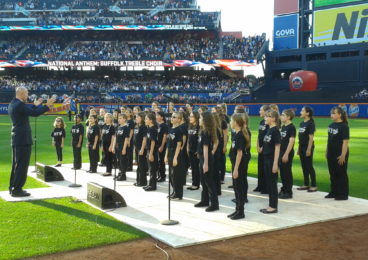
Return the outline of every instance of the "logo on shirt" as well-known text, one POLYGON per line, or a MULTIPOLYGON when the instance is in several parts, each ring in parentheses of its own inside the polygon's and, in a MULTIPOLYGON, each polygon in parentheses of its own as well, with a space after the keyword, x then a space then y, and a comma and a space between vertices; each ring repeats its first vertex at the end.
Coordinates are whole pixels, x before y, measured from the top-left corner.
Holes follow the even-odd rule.
POLYGON ((62 132, 55 132, 53 133, 54 137, 57 136, 62 136, 62 132))
POLYGON ((266 125, 260 125, 259 128, 259 130, 264 131, 266 130, 266 125))
POLYGON ((72 134, 77 134, 81 131, 78 129, 73 129, 71 130, 72 134))
POLYGON ((330 128, 329 126, 328 130, 328 134, 329 133, 333 135, 337 135, 339 132, 339 130, 338 129, 330 128))
POLYGON ((264 142, 265 142, 269 143, 272 139, 272 136, 270 135, 266 135, 264 138, 264 142))
POLYGON ((151 137, 150 133, 147 133, 147 138, 150 139, 151 137))
POLYGON ((140 129, 134 129, 134 134, 138 134, 139 130, 140 129))
POLYGON ((233 141, 231 147, 234 148, 235 148, 235 141, 233 141))
POLYGON ((305 133, 306 131, 306 127, 300 127, 299 129, 299 133, 305 133))
POLYGON ((174 133, 170 133, 169 136, 171 140, 174 140, 175 138, 175 134, 174 133))
POLYGON ((118 130, 117 133, 117 135, 123 135, 124 134, 124 130, 118 130))
POLYGON ((107 134, 105 135, 109 134, 110 130, 109 132, 109 129, 104 129, 103 128, 102 133, 103 135, 107 134))
POLYGON ((191 129, 193 130, 188 130, 188 134, 191 135, 196 135, 197 134, 197 130, 193 129, 195 130, 191 129))
POLYGON ((89 129, 88 130, 88 134, 93 134, 94 132, 95 131, 91 128, 89 129))
POLYGON ((280 133, 282 138, 285 138, 287 134, 287 131, 283 131, 280 133))

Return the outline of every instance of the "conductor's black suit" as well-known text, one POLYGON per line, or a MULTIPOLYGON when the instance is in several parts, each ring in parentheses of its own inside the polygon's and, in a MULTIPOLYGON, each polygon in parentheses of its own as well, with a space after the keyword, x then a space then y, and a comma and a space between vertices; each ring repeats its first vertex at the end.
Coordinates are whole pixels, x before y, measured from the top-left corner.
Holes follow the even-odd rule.
POLYGON ((32 134, 30 125, 29 120, 29 116, 36 117, 50 110, 47 106, 41 105, 37 106, 29 104, 23 102, 17 98, 14 98, 9 105, 8 109, 8 113, 11 118, 12 122, 11 138, 12 152, 12 167, 10 181, 9 191, 17 193, 17 192, 21 192, 24 185, 26 181, 28 168, 31 154, 32 138, 32 134))

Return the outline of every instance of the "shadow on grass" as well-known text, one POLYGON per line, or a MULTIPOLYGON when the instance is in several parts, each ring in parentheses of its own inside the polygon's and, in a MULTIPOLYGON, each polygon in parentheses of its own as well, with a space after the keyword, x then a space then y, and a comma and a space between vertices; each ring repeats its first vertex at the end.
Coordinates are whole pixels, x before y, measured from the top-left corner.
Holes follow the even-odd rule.
POLYGON ((102 215, 102 211, 100 214, 96 214, 90 213, 77 209, 62 205, 57 204, 42 200, 34 201, 27 202, 35 205, 48 208, 57 211, 82 219, 89 221, 95 224, 101 225, 106 227, 111 228, 131 234, 137 235, 141 237, 144 236, 143 233, 128 225, 106 217, 102 215))

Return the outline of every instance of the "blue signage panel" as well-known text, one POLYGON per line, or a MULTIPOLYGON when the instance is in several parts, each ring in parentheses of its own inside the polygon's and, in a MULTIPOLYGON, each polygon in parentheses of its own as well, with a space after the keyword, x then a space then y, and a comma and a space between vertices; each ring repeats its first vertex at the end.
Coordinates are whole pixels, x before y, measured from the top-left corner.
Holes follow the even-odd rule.
POLYGON ((298 48, 299 30, 299 14, 291 14, 293 15, 279 16, 274 17, 274 33, 273 37, 274 43, 274 50, 290 49, 294 49, 298 48))

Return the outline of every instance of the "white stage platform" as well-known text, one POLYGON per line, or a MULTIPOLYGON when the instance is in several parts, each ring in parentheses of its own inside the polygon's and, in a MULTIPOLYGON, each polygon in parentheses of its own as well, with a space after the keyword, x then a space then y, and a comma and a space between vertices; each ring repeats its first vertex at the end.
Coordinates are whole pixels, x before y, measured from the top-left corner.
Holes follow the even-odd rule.
MULTIPOLYGON (((310 193, 294 189, 294 198, 290 200, 279 200, 279 213, 266 215, 259 212, 259 210, 268 206, 268 195, 261 195, 252 191, 255 187, 256 179, 248 177, 249 185, 248 202, 245 206, 245 219, 234 221, 225 217, 234 211, 235 204, 231 201, 234 197, 233 190, 227 188, 231 181, 230 175, 226 176, 226 184, 222 185, 222 194, 219 198, 220 210, 212 213, 205 212, 203 208, 196 208, 192 206, 200 200, 200 190, 194 191, 188 191, 185 186, 183 201, 171 201, 171 218, 181 223, 174 226, 164 226, 159 223, 168 218, 168 202, 167 198, 168 182, 158 183, 158 191, 145 192, 141 187, 132 186, 135 181, 135 172, 127 172, 128 180, 123 182, 117 182, 117 190, 125 199, 128 207, 120 208, 106 213, 117 219, 147 233, 156 239, 173 247, 180 247, 222 240, 247 235, 277 230, 314 223, 368 214, 368 200, 359 199, 350 197, 348 201, 336 201, 332 199, 324 199, 326 193, 320 192, 310 193)), ((31 196, 24 198, 12 198, 8 192, 0 192, 0 197, 11 202, 72 196, 87 203, 87 182, 94 182, 113 189, 113 177, 104 177, 99 174, 90 174, 82 170, 77 170, 77 183, 82 184, 82 188, 69 188, 68 185, 74 181, 74 171, 70 169, 72 165, 65 165, 59 169, 66 181, 56 182, 48 182, 49 188, 30 189, 31 196)), ((82 169, 88 169, 88 165, 84 164, 82 169)), ((99 173, 103 172, 105 168, 99 168, 99 173)), ((35 172, 28 175, 35 177, 35 172)), ((188 183, 191 179, 189 174, 188 183)))

